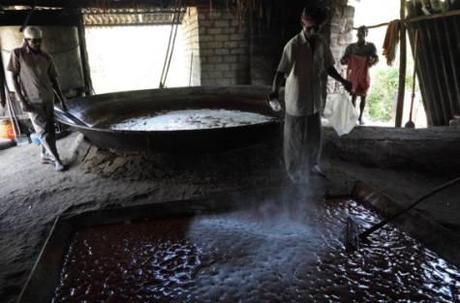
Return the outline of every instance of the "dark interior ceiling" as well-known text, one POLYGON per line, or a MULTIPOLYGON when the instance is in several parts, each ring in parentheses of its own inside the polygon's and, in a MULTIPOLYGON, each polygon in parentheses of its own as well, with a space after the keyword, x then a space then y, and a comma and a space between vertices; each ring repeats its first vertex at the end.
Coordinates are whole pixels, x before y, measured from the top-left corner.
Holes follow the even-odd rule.
POLYGON ((105 0, 43 0, 38 1, 30 0, 1 0, 1 7, 5 9, 6 8, 16 6, 41 7, 64 8, 98 8, 102 9, 117 8, 133 8, 140 7, 138 8, 153 7, 169 7, 179 5, 185 6, 218 5, 233 5, 238 1, 232 0, 154 0, 115 0, 111 1, 105 0))
POLYGON ((78 25, 80 13, 84 14, 84 23, 87 25, 104 25, 121 24, 125 25, 152 24, 156 25, 165 24, 170 24, 176 22, 175 14, 179 13, 183 15, 185 7, 190 6, 207 7, 211 6, 220 7, 235 7, 235 3, 252 3, 254 0, 235 1, 237 0, 114 0, 112 1, 104 0, 1 0, 0 7, 0 25, 10 25, 23 24, 26 19, 28 23, 38 25, 78 25), (139 19, 142 13, 142 23, 139 19))
POLYGON ((74 25, 78 23, 79 16, 83 13, 86 25, 104 25, 119 24, 128 25, 149 24, 172 24, 173 16, 179 11, 183 14, 185 8, 190 6, 211 8, 225 8, 235 12, 239 15, 244 15, 249 11, 258 19, 271 20, 274 15, 286 14, 286 9, 280 11, 280 7, 285 8, 289 7, 295 9, 302 0, 292 0, 285 2, 278 0, 111 0, 1 0, 0 7, 0 25, 12 25, 23 24, 26 19, 28 23, 38 25, 74 25), (140 15, 143 20, 139 21, 140 15))

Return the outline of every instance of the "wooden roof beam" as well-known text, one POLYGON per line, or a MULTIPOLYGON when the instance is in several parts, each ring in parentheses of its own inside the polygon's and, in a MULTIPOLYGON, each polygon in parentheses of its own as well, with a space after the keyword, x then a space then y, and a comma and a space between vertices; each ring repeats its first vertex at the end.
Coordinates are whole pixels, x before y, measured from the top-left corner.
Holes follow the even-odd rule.
MULTIPOLYGON (((2 0, 1 7, 5 8, 15 6, 31 6, 37 5, 41 7, 74 8, 101 8, 102 5, 105 8, 132 8, 137 6, 154 7, 170 7, 175 5, 175 1, 171 0, 117 0, 111 1, 89 0, 74 0, 70 1, 66 0, 41 0, 36 3, 38 1, 28 0, 2 0)), ((210 0, 183 0, 183 4, 187 6, 210 6, 210 0)), ((213 5, 227 5, 227 0, 212 0, 213 5)))

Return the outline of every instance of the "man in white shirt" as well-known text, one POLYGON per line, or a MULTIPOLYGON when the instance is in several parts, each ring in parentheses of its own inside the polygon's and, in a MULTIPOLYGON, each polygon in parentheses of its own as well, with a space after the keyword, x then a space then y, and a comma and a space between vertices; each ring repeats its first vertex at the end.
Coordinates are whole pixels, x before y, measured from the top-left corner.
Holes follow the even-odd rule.
MULTIPOLYGON (((60 95, 60 100, 64 100, 64 97, 57 81, 57 72, 51 57, 49 54, 41 50, 42 37, 43 35, 41 29, 34 27, 27 27, 24 31, 24 43, 22 47, 13 50, 11 56, 7 69, 12 73, 13 82, 17 98, 21 104, 23 111, 28 113, 35 131, 40 136, 41 146, 41 159, 42 163, 52 163, 57 171, 63 171, 65 168, 61 161, 56 147, 56 143, 54 123, 54 90, 60 95)), ((66 110, 65 103, 61 101, 63 109, 66 110)))
POLYGON ((285 165, 289 176, 294 183, 305 181, 311 173, 324 176, 319 166, 319 162, 321 151, 321 112, 324 108, 327 79, 328 75, 340 82, 348 92, 351 88, 351 83, 343 78, 334 67, 334 59, 329 47, 318 33, 320 26, 327 20, 327 11, 323 8, 312 5, 305 7, 301 15, 302 31, 291 39, 284 48, 282 57, 277 70, 269 98, 274 99, 278 98, 278 92, 283 79, 287 76, 285 90, 285 100, 284 155, 285 165))

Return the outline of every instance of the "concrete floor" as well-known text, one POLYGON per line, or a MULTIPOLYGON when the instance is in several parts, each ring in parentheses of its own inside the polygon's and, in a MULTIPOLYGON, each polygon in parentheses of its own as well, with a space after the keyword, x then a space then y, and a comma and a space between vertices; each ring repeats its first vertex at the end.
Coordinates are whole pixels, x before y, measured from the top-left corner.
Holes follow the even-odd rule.
MULTIPOLYGON (((0 235, 0 302, 14 302, 30 271, 54 219, 65 212, 75 213, 110 207, 127 206, 166 201, 205 197, 213 193, 283 185, 288 182, 285 177, 279 148, 263 144, 253 147, 217 155, 202 155, 182 157, 163 155, 143 156, 130 153, 121 157, 109 151, 100 150, 84 141, 80 135, 72 134, 58 142, 64 161, 70 164, 70 169, 63 173, 56 173, 51 166, 39 164, 38 147, 31 145, 15 147, 0 151, 0 235)), ((434 177, 407 171, 365 167, 338 160, 324 159, 323 167, 332 183, 328 190, 331 195, 349 194, 356 180, 363 180, 381 190, 402 206, 435 186, 448 180, 444 177, 434 177)), ((460 203, 454 203, 460 192, 459 185, 439 199, 422 204, 419 209, 424 215, 433 219, 455 233, 460 232, 460 203)))

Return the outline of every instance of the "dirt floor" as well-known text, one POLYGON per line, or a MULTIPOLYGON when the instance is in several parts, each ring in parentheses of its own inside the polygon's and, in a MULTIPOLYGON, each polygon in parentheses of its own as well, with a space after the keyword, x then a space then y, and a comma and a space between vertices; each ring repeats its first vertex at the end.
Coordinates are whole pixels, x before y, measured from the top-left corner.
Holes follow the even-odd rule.
MULTIPOLYGON (((68 171, 61 173, 55 172, 52 166, 40 164, 38 147, 34 145, 19 146, 0 151, 0 297, 0 302, 14 302, 18 295, 32 267, 54 219, 64 213, 75 213, 105 208, 205 197, 213 193, 283 185, 289 182, 285 177, 279 145, 271 143, 261 144, 250 148, 213 155, 193 155, 183 156, 126 154, 122 156, 106 150, 101 150, 89 144, 79 134, 72 134, 57 143, 64 160, 70 167, 68 171)), ((442 177, 430 177, 410 172, 357 166, 341 161, 331 161, 324 159, 323 167, 331 181, 328 190, 331 195, 349 194, 355 180, 364 180, 382 190, 401 205, 405 205, 426 190, 447 181, 442 177)), ((427 203, 419 209, 453 231, 459 231, 460 206, 448 197, 457 197, 460 190, 460 186, 436 207, 427 203)))
MULTIPOLYGON (((214 192, 229 191, 241 188, 262 187, 281 182, 284 177, 280 172, 281 158, 275 153, 257 153, 250 149, 216 155, 173 156, 163 155, 149 156, 133 154, 120 157, 108 151, 101 151, 83 141, 81 136, 74 134, 58 141, 58 147, 65 163, 70 165, 69 171, 62 173, 55 172, 52 166, 41 164, 39 160, 39 148, 34 145, 20 146, 0 151, 0 198, 0 248, 0 302, 13 302, 19 293, 43 243, 54 219, 65 212, 80 212, 104 208, 202 197, 214 192)), ((255 150, 268 150, 263 146, 256 146, 255 150)))

